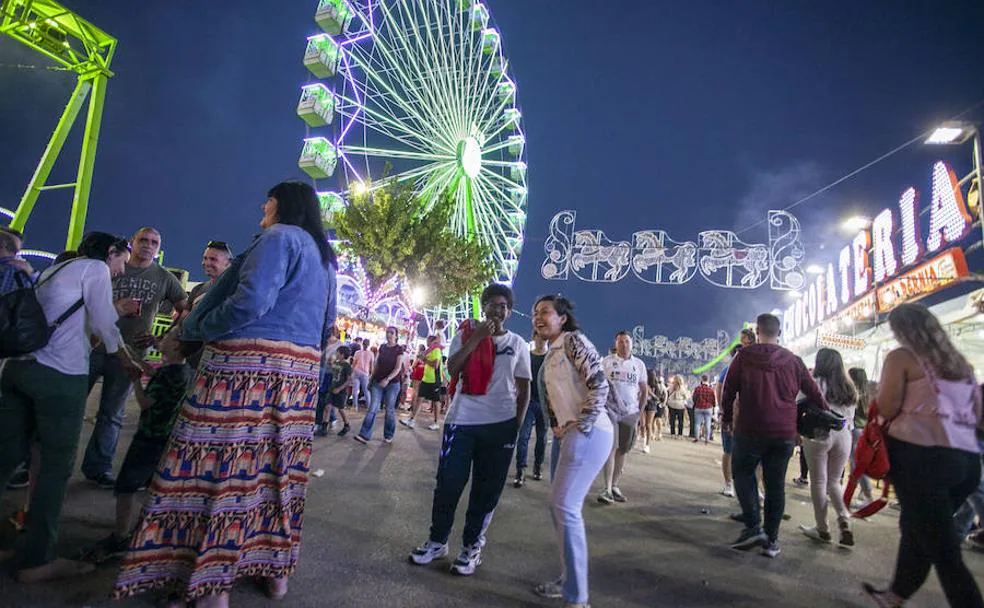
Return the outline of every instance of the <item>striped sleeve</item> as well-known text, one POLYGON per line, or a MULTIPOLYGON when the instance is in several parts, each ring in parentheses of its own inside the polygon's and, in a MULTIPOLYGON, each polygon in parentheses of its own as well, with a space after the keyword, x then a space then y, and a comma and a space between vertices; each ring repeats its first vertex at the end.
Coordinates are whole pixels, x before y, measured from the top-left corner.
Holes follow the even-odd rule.
POLYGON ((601 359, 592 343, 581 332, 569 332, 565 338, 564 343, 565 353, 576 369, 587 389, 587 400, 581 407, 577 423, 578 429, 585 433, 591 430, 599 415, 604 414, 609 388, 609 383, 603 367, 601 359))

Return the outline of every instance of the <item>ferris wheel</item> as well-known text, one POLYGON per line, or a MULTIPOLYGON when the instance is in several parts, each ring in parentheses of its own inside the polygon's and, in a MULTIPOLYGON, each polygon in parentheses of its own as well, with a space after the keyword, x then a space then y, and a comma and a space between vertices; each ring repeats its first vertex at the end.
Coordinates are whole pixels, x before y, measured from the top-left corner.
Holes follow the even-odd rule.
MULTIPOLYGON (((457 234, 478 239, 490 246, 499 282, 511 284, 517 270, 526 219, 527 193, 523 122, 502 41, 485 4, 471 0, 321 0, 314 19, 324 32, 309 38, 303 63, 319 81, 303 87, 298 112, 310 128, 298 165, 317 180, 337 175, 340 191, 323 193, 322 204, 327 218, 345 204, 347 195, 377 188, 391 180, 410 181, 429 206, 446 192, 455 200, 450 227, 457 234)), ((440 318, 452 323, 473 313, 472 305, 467 301, 427 312, 431 325, 440 318)))

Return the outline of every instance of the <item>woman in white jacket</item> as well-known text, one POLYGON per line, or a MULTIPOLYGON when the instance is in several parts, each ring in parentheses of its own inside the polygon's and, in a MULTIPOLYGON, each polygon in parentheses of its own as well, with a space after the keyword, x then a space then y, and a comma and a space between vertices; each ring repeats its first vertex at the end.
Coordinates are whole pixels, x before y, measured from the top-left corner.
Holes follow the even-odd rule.
POLYGON ((803 447, 808 464, 811 495, 815 516, 815 526, 800 526, 803 533, 811 539, 826 543, 832 542, 827 520, 828 507, 832 506, 837 516, 840 535, 839 544, 845 547, 854 546, 854 537, 850 525, 850 514, 844 502, 841 478, 851 453, 853 424, 858 392, 848 374, 839 351, 822 347, 817 353, 813 375, 831 410, 845 418, 846 422, 844 429, 830 432, 828 437, 822 441, 803 438, 803 447))
POLYGON ((554 456, 551 460, 552 482, 550 508, 557 535, 563 572, 558 580, 537 585, 534 592, 545 597, 562 597, 567 608, 587 607, 588 603, 588 551, 582 511, 584 499, 593 481, 607 460, 613 441, 613 425, 606 412, 609 384, 599 356, 594 346, 579 330, 571 302, 559 295, 542 296, 534 306, 534 326, 539 335, 546 339, 550 346, 539 375, 540 392, 555 438, 554 456))

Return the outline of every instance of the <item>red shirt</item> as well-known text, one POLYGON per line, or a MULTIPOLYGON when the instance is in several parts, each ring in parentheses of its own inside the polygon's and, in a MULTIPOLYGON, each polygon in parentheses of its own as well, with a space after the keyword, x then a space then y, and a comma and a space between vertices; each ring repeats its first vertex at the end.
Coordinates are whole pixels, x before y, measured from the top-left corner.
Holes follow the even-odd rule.
POLYGON ((692 396, 695 409, 709 409, 714 407, 715 403, 715 394, 713 389, 707 384, 702 383, 694 389, 692 396))

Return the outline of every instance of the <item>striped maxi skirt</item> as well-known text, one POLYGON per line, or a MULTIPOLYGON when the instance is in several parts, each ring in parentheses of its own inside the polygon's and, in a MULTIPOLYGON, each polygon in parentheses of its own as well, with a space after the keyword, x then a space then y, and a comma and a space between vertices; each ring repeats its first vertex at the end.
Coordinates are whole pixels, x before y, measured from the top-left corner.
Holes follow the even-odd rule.
POLYGON ((298 561, 320 369, 320 351, 286 342, 252 339, 212 342, 205 347, 193 386, 176 418, 171 435, 150 487, 150 495, 123 561, 112 594, 117 599, 157 588, 189 600, 229 591, 239 577, 282 577, 292 575, 298 561))

